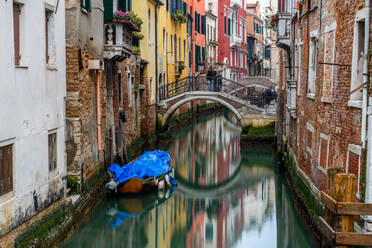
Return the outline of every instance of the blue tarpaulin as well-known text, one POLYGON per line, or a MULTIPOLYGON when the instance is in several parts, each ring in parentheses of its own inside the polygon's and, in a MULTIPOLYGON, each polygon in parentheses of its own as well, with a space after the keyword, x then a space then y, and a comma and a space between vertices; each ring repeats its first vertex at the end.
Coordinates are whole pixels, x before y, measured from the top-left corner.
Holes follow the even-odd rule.
POLYGON ((109 170, 115 182, 123 183, 132 178, 145 179, 149 177, 157 177, 163 174, 168 172, 169 166, 170 157, 168 153, 163 151, 158 150, 156 151, 150 151, 144 152, 144 154, 139 157, 136 161, 127 164, 122 167, 116 164, 110 165, 109 170))

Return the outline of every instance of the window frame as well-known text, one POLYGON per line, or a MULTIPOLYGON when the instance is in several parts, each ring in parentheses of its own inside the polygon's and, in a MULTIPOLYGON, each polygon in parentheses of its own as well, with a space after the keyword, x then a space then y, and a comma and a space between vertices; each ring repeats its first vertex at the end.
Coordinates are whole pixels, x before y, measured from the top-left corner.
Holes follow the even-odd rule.
POLYGON ((1 195, 0 196, 0 204, 6 201, 15 196, 15 157, 16 149, 15 138, 11 138, 3 141, 0 141, 0 147, 11 146, 12 146, 12 166, 11 164, 12 172, 12 183, 11 190, 1 195))
POLYGON ((322 173, 326 174, 327 168, 328 170, 329 155, 330 137, 331 136, 321 133, 320 132, 319 141, 319 146, 318 163, 318 168, 322 173), (324 168, 321 164, 321 160, 322 144, 322 139, 326 140, 327 144, 326 153, 326 158, 325 165, 324 168))

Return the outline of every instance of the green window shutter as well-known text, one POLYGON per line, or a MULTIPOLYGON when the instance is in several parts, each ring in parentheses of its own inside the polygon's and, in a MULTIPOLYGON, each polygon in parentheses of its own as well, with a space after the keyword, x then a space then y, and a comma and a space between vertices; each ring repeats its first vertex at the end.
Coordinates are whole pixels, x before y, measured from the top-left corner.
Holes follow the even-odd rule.
POLYGON ((201 16, 201 26, 202 24, 201 29, 201 34, 204 34, 205 36, 206 32, 206 16, 201 16))
MULTIPOLYGON (((194 19, 195 25, 195 32, 197 32, 197 13, 195 10, 195 15, 194 19)), ((196 50, 195 49, 195 51, 196 51, 196 50)))
POLYGON ((226 16, 224 16, 224 34, 226 34, 226 16))
POLYGON ((113 19, 113 1, 111 0, 104 0, 104 19, 105 21, 109 21, 113 19))
POLYGON ((128 10, 126 11, 131 11, 132 9, 132 5, 131 0, 127 0, 128 4, 128 10))
POLYGON ((228 19, 228 35, 232 34, 231 33, 231 21, 232 20, 228 19))
POLYGON ((205 59, 205 47, 202 47, 202 55, 201 53, 202 59, 201 59, 204 63, 205 59))
POLYGON ((80 0, 81 6, 83 8, 89 12, 91 11, 91 5, 90 0, 80 0))
POLYGON ((118 0, 118 10, 120 10, 124 12, 128 11, 126 9, 126 0, 118 0))

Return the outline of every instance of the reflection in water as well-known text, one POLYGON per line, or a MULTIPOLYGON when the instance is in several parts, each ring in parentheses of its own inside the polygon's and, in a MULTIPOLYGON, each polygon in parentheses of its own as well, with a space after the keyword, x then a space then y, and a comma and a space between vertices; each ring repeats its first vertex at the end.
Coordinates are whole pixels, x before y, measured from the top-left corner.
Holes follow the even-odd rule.
POLYGON ((233 113, 229 112, 225 115, 221 115, 210 118, 205 121, 192 124, 184 133, 180 133, 170 146, 169 151, 177 166, 176 175, 177 179, 182 180, 197 186, 214 186, 222 183, 231 177, 237 170, 240 164, 241 157, 240 154, 240 139, 241 127, 237 124, 238 120, 233 113))
POLYGON ((277 173, 275 168, 276 162, 271 153, 271 148, 253 148, 240 150, 240 128, 230 115, 218 115, 190 126, 186 131, 180 132, 173 140, 169 149, 175 161, 176 173, 183 181, 174 192, 159 192, 139 198, 106 199, 93 212, 91 216, 62 247, 203 247, 316 247, 306 227, 296 214, 290 193, 283 179, 277 173), (123 212, 131 214, 130 218, 123 218, 123 212), (215 186, 210 188, 204 186, 215 186))

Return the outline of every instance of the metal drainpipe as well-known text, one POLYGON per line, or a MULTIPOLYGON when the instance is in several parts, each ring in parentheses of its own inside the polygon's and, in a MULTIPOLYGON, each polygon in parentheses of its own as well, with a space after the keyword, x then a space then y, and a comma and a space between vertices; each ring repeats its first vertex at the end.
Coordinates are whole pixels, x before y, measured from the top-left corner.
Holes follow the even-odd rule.
MULTIPOLYGON (((363 88, 363 105, 362 128, 366 128, 366 123, 368 92, 368 84, 369 80, 368 73, 368 63, 369 37, 370 31, 369 33, 370 23, 370 0, 366 0, 365 3, 366 12, 365 21, 365 33, 364 50, 363 79, 363 83, 366 84, 363 88)), ((367 151, 366 174, 366 176, 365 203, 372 203, 372 153, 372 109, 371 99, 369 100, 368 115, 368 122, 369 126, 368 131, 368 140, 371 142, 368 142, 367 151)), ((366 136, 362 137, 363 147, 365 147, 365 137, 366 136)), ((366 221, 372 222, 372 217, 368 216, 366 221)), ((364 134, 365 136, 365 129, 364 134)))
POLYGON ((102 150, 101 143, 101 121, 100 104, 100 90, 99 85, 100 87, 99 81, 99 77, 100 73, 98 69, 96 72, 96 104, 97 122, 97 143, 98 151, 100 151, 102 150))
POLYGON ((158 16, 157 9, 159 5, 158 2, 156 2, 155 7, 155 81, 156 85, 155 94, 155 112, 156 116, 155 125, 155 132, 158 133, 158 92, 158 51, 158 32, 157 28, 158 28, 157 24, 158 19, 157 21, 158 16))
POLYGON ((366 126, 367 110, 368 84, 369 80, 368 73, 368 66, 369 38, 370 16, 370 0, 366 0, 365 4, 366 6, 365 26, 364 45, 364 51, 363 72, 363 91, 362 96, 363 94, 362 109, 362 123, 361 138, 362 148, 365 149, 366 137, 366 126))

